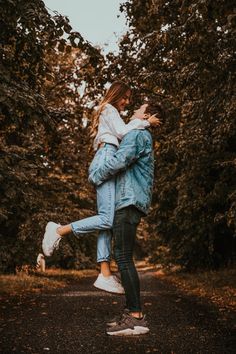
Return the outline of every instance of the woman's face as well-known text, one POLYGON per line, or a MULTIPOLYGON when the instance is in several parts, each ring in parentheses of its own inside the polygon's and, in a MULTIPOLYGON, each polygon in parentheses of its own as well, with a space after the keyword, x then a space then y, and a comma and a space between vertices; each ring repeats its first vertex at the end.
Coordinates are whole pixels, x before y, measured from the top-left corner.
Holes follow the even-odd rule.
POLYGON ((129 89, 120 100, 116 103, 116 107, 119 112, 124 111, 126 106, 130 103, 131 92, 129 89))

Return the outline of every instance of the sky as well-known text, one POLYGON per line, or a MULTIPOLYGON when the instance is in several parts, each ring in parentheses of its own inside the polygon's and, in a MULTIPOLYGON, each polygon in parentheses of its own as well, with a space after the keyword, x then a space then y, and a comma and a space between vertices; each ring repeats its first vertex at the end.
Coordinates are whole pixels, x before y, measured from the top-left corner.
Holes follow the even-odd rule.
POLYGON ((46 6, 53 11, 55 10, 61 14, 67 16, 74 31, 78 31, 81 35, 93 45, 100 45, 103 49, 105 54, 110 51, 116 52, 118 48, 117 42, 119 37, 126 32, 127 28, 126 22, 124 14, 119 11, 120 4, 126 1, 118 0, 43 0, 46 6), (118 14, 120 18, 116 18, 118 14))

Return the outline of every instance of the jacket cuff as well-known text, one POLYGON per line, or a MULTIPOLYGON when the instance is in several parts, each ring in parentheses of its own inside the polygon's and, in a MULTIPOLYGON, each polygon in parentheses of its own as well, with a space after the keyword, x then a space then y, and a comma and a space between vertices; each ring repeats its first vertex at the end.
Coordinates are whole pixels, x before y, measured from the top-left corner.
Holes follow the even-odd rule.
POLYGON ((145 127, 150 127, 150 124, 148 120, 145 120, 144 123, 145 123, 145 127))

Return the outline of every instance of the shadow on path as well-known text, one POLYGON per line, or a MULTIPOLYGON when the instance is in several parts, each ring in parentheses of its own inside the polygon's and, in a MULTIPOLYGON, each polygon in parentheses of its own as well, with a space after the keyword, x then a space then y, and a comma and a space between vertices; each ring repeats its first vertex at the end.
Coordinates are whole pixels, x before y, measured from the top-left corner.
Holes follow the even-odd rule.
POLYGON ((91 354, 104 353, 166 353, 173 354, 205 353, 214 354, 235 353, 235 347, 233 325, 233 316, 226 320, 218 308, 203 299, 185 295, 164 279, 155 278, 152 271, 140 271, 143 307, 149 321, 150 333, 139 337, 108 337, 105 332, 105 322, 122 311, 124 304, 124 297, 111 294, 96 290, 92 285, 95 279, 94 277, 79 279, 78 283, 72 282, 68 287, 48 293, 32 294, 22 298, 16 297, 8 299, 2 303, 3 320, 1 324, 1 352, 5 354, 10 353, 57 353, 74 354, 87 353, 91 354))

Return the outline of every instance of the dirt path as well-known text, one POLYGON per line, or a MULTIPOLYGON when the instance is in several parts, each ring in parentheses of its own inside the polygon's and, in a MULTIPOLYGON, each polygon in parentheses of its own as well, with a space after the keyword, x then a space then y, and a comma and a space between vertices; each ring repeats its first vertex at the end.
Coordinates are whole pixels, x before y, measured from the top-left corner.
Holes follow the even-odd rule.
POLYGON ((1 325, 1 352, 5 354, 10 353, 59 353, 72 354, 89 353, 165 353, 174 354, 207 353, 214 354, 235 353, 236 344, 234 340, 233 322, 236 318, 231 313, 226 317, 213 305, 204 300, 183 294, 172 285, 162 279, 155 278, 153 272, 149 271, 140 273, 144 311, 147 315, 149 321, 150 333, 139 337, 108 337, 105 332, 105 322, 115 315, 121 313, 123 306, 123 297, 109 294, 95 289, 92 285, 94 278, 79 279, 78 283, 73 282, 66 288, 49 293, 45 293, 19 298, 12 298, 4 299, 1 303, 3 318, 1 325))

